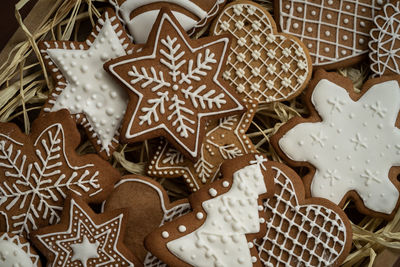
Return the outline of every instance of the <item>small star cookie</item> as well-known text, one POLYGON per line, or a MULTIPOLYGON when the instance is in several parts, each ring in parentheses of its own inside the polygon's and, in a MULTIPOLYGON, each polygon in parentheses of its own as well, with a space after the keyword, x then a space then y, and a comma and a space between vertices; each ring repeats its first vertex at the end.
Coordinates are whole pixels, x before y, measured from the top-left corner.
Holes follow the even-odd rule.
POLYGON ((120 125, 127 106, 127 95, 123 88, 103 69, 103 63, 113 58, 132 53, 133 49, 126 33, 112 10, 107 9, 85 42, 59 41, 43 41, 38 44, 47 67, 55 82, 55 89, 51 94, 43 109, 43 113, 52 112, 67 108, 79 124, 83 125, 90 139, 97 151, 103 158, 108 159, 118 145, 120 125))
POLYGON ((306 187, 307 196, 326 198, 342 207, 349 198, 354 200, 360 212, 389 219, 393 216, 399 205, 399 183, 396 176, 400 173, 398 167, 400 163, 400 131, 399 127, 400 93, 400 76, 391 76, 369 80, 363 87, 360 94, 355 93, 351 81, 337 74, 317 71, 306 95, 306 103, 312 115, 307 119, 294 118, 280 128, 276 135, 272 137, 271 142, 280 155, 294 166, 307 166, 311 171, 304 179, 306 187))
POLYGON ((48 266, 80 266, 84 267, 97 266, 142 266, 132 253, 122 242, 124 236, 127 214, 117 210, 101 214, 95 214, 90 207, 76 196, 72 196, 67 199, 63 214, 62 220, 59 224, 46 227, 31 233, 31 238, 36 247, 45 255, 48 261, 48 266))
POLYGON ((194 160, 200 156, 200 149, 204 135, 206 121, 241 113, 246 110, 235 93, 224 81, 221 74, 225 65, 230 41, 228 37, 208 37, 195 40, 190 39, 169 10, 162 9, 154 26, 148 42, 141 52, 115 59, 106 63, 105 67, 120 83, 126 86, 129 96, 129 102, 122 127, 121 141, 129 143, 141 141, 160 136, 164 136, 187 157, 194 160))

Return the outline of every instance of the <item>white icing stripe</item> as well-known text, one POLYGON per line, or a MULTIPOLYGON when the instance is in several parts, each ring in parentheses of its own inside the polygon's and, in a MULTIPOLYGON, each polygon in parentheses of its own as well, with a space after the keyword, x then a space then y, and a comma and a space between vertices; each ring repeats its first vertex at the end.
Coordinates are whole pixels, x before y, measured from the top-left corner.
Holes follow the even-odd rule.
POLYGON ((398 190, 388 177, 390 167, 400 165, 400 130, 394 125, 400 108, 400 88, 396 80, 379 83, 373 86, 357 101, 353 101, 345 89, 327 80, 323 79, 318 83, 313 92, 311 99, 323 122, 298 124, 286 133, 279 141, 279 145, 284 153, 292 160, 306 162, 310 162, 316 169, 311 186, 311 196, 326 198, 337 204, 341 202, 347 192, 354 190, 358 193, 367 208, 374 211, 388 214, 392 213, 398 201, 399 194, 398 190))
MULTIPOLYGON (((214 198, 203 202, 202 206, 207 215, 203 224, 197 229, 189 234, 168 242, 167 247, 173 254, 183 261, 193 266, 247 266, 251 267, 256 259, 251 256, 248 243, 245 235, 251 233, 256 233, 260 231, 260 222, 258 204, 258 196, 267 192, 263 175, 261 170, 262 162, 256 164, 247 166, 237 171, 233 174, 233 179, 232 186, 229 191, 218 196, 216 189, 210 189, 210 193, 214 198)), ((197 218, 203 219, 202 215, 197 218)))
POLYGON ((260 259, 264 266, 293 266, 289 263, 295 262, 297 266, 331 266, 343 252, 347 239, 346 229, 343 220, 333 211, 323 206, 314 204, 310 205, 299 205, 297 196, 292 182, 288 176, 277 167, 271 167, 277 172, 274 179, 277 190, 274 197, 264 202, 264 211, 272 214, 271 218, 267 221, 267 231, 264 239, 260 243, 254 241, 259 251, 260 259), (321 238, 326 238, 327 242, 321 242, 321 238), (306 245, 314 243, 314 247, 306 245), (282 255, 287 255, 287 257, 282 257, 282 255), (295 235, 289 233, 296 233, 295 235))

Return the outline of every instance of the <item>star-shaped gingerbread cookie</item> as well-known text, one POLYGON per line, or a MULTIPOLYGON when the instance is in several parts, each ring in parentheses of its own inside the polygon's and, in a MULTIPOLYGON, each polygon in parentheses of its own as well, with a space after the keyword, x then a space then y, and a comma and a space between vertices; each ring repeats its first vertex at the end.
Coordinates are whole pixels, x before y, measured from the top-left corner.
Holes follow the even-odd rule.
POLYGON ((206 184, 212 182, 220 173, 220 167, 224 160, 232 159, 250 153, 255 153, 256 149, 252 142, 245 134, 251 123, 257 108, 256 102, 252 100, 248 100, 247 107, 247 112, 242 115, 235 115, 220 119, 212 120, 208 123, 205 137, 201 149, 199 158, 195 163, 186 158, 166 141, 162 141, 148 167, 148 175, 165 178, 170 178, 183 177, 191 191, 196 191, 206 184))
POLYGON ((123 27, 112 9, 107 9, 85 42, 57 41, 45 41, 38 43, 47 67, 56 84, 55 88, 44 107, 43 112, 53 112, 65 108, 73 114, 77 122, 83 125, 89 137, 99 154, 106 159, 110 157, 118 144, 120 125, 127 106, 127 95, 123 88, 103 69, 104 62, 117 57, 132 53, 133 48, 123 27))
POLYGON ((150 35, 149 40, 141 52, 115 59, 105 64, 105 68, 122 84, 127 88, 130 100, 122 127, 121 141, 130 143, 160 136, 164 136, 186 156, 191 159, 197 159, 200 155, 200 150, 207 120, 225 117, 243 112, 245 109, 235 92, 222 78, 222 74, 227 58, 227 50, 231 41, 228 36, 203 38, 198 40, 191 40, 169 10, 162 9, 150 35))
POLYGON ((48 266, 81 266, 85 267, 94 266, 142 266, 132 253, 122 242, 125 230, 126 214, 120 210, 116 210, 100 214, 95 214, 88 205, 75 196, 68 198, 63 213, 63 218, 60 224, 50 226, 43 228, 31 233, 31 238, 36 247, 45 255, 48 261, 48 266))

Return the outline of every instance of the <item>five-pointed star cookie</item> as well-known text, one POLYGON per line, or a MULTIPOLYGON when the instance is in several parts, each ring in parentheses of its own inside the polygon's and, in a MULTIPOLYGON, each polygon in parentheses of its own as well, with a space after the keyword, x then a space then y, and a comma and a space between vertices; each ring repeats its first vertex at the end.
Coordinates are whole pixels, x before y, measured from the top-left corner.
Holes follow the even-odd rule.
POLYGON ((60 224, 50 226, 43 228, 31 233, 31 237, 32 241, 36 246, 46 257, 48 261, 48 266, 81 266, 85 267, 94 266, 142 266, 132 253, 122 242, 125 230, 126 218, 126 213, 116 210, 100 214, 95 214, 88 205, 75 196, 71 196, 67 201, 60 224))
POLYGON ((127 106, 127 95, 123 88, 103 69, 104 62, 117 57, 132 53, 133 49, 127 36, 122 26, 111 9, 107 9, 85 42, 57 41, 44 41, 38 44, 47 67, 56 84, 55 88, 44 107, 44 112, 51 112, 66 108, 73 114, 77 122, 84 126, 89 137, 99 154, 106 159, 110 157, 118 144, 120 125, 127 106))
POLYGON ((360 94, 355 94, 351 81, 337 74, 317 71, 306 96, 306 102, 312 114, 309 119, 294 118, 282 127, 271 141, 282 157, 294 166, 307 166, 311 171, 304 179, 308 196, 326 198, 342 207, 349 198, 354 199, 359 210, 364 213, 387 218, 393 216, 399 205, 399 183, 396 178, 400 172, 398 167, 400 163, 400 132, 399 128, 400 93, 400 76, 390 76, 383 78, 369 80, 364 86, 360 94))
POLYGON ((125 142, 136 142, 160 136, 164 136, 186 156, 192 159, 198 158, 207 120, 224 117, 245 111, 235 92, 222 78, 223 67, 225 66, 230 41, 229 37, 211 37, 194 40, 190 39, 169 10, 162 9, 154 26, 148 41, 141 52, 119 58, 106 63, 105 67, 128 89, 130 100, 122 127, 121 140, 125 142))
POLYGON ((91 203, 98 203, 104 200, 112 189, 112 185, 120 178, 120 173, 107 162, 95 154, 79 155, 74 151, 80 142, 80 135, 73 120, 66 109, 56 112, 48 113, 34 121, 30 135, 25 136, 14 123, 0 123, 0 213, 4 216, 5 222, 1 221, 0 226, 0 231, 5 231, 24 236, 32 230, 59 222, 65 199, 69 192, 74 192, 82 199, 91 203))
POLYGON ((195 163, 186 158, 166 141, 162 141, 148 167, 148 175, 157 177, 170 178, 183 177, 191 191, 196 191, 206 184, 212 182, 219 174, 220 167, 224 160, 232 159, 250 153, 255 153, 256 149, 252 142, 245 134, 251 123, 257 108, 257 104, 253 100, 249 100, 247 104, 247 112, 242 115, 235 115, 224 118, 209 121, 203 143, 201 149, 199 158, 195 163))

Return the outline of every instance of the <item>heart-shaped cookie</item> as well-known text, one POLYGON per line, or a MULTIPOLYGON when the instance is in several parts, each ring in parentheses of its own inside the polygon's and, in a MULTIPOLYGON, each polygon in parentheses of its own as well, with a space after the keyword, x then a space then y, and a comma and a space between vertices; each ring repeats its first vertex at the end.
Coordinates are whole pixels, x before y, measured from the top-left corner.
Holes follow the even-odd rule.
POLYGON ((369 38, 369 32, 373 24, 373 20, 376 14, 388 0, 367 0, 363 1, 345 0, 275 0, 275 5, 276 9, 275 14, 280 28, 283 32, 292 34, 300 38, 302 42, 306 45, 310 52, 314 66, 328 69, 349 66, 362 60, 369 51, 368 44, 369 38))
POLYGON ((328 200, 320 198, 314 198, 304 199, 304 188, 300 178, 294 171, 285 165, 273 162, 271 166, 275 173, 275 196, 264 201, 264 210, 267 216, 267 231, 265 237, 255 242, 259 252, 260 260, 267 266, 339 266, 341 262, 345 259, 351 247, 352 235, 350 223, 344 212, 337 206, 328 200))
POLYGON ((312 70, 312 66, 311 59, 305 46, 295 37, 282 33, 278 33, 274 20, 265 8, 251 1, 235 1, 225 7, 223 11, 215 21, 210 31, 213 35, 230 34, 233 36, 227 68, 223 74, 223 78, 230 82, 245 99, 254 99, 260 102, 268 103, 270 102, 287 100, 295 97, 305 88, 311 76, 312 70))
POLYGON ((125 238, 125 243, 128 248, 135 252, 138 257, 143 263, 145 267, 159 266, 167 266, 150 253, 144 248, 143 241, 146 235, 153 230, 177 217, 179 217, 191 211, 190 205, 186 199, 170 203, 168 196, 162 186, 152 179, 135 175, 124 176, 120 182, 116 184, 113 192, 107 200, 103 204, 102 211, 109 211, 124 208, 129 209, 128 220, 125 238))

